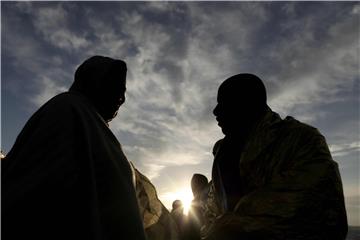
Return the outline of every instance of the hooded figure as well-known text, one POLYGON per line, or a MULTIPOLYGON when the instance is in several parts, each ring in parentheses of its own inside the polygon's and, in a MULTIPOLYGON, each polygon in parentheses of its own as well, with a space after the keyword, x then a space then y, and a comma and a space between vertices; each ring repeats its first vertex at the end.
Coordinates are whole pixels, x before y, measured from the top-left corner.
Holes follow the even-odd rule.
POLYGON ((214 145, 214 160, 212 172, 212 180, 206 210, 207 221, 202 230, 202 238, 208 240, 256 240, 260 239, 279 240, 340 240, 345 239, 347 231, 347 222, 342 185, 337 163, 332 158, 325 139, 317 129, 298 121, 291 117, 282 118, 267 106, 265 86, 259 78, 251 74, 238 74, 224 81, 219 88, 217 99, 218 103, 214 110, 214 114, 225 136, 214 145))
POLYGON ((125 102, 126 65, 123 61, 95 55, 79 66, 75 74, 75 80, 69 91, 56 96, 43 105, 29 120, 17 138, 12 149, 2 162, 2 239, 83 239, 96 240, 125 239, 144 240, 145 236, 137 202, 133 177, 130 165, 125 156, 118 141, 108 127, 108 122, 115 117, 120 105, 125 102))

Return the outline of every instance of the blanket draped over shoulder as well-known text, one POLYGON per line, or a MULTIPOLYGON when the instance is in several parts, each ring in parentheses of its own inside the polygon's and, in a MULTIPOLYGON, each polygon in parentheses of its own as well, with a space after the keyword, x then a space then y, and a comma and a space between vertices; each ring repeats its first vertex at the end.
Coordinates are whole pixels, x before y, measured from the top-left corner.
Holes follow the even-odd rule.
POLYGON ((148 240, 175 240, 179 239, 179 230, 176 225, 172 217, 169 212, 159 199, 157 195, 156 188, 147 177, 142 174, 132 165, 135 178, 136 192, 139 204, 140 214, 142 218, 146 234, 148 240))
POLYGON ((214 150, 215 157, 213 168, 211 189, 206 209, 208 222, 202 230, 203 239, 277 239, 316 240, 345 239, 347 231, 347 222, 342 185, 337 163, 332 158, 325 140, 318 130, 289 117, 283 120, 275 113, 269 109, 265 117, 257 126, 240 156, 238 168, 240 176, 240 182, 234 184, 241 184, 242 194, 234 209, 227 209, 227 197, 222 184, 222 174, 219 170, 218 163, 223 161, 221 151, 223 140, 218 141, 215 145, 214 150))
POLYGON ((79 239, 96 240, 125 239, 144 240, 145 236, 137 202, 130 165, 122 151, 121 146, 111 131, 92 105, 86 98, 79 94, 68 92, 56 96, 39 109, 27 123, 19 135, 12 149, 2 162, 2 237, 7 240, 14 239, 79 239))

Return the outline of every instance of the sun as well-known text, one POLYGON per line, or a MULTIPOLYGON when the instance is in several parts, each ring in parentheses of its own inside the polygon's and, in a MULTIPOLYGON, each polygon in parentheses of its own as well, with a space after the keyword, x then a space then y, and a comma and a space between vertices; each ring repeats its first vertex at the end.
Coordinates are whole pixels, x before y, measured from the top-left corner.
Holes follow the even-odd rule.
POLYGON ((171 208, 171 203, 176 200, 181 200, 182 203, 184 208, 184 214, 187 215, 190 209, 192 200, 193 200, 193 195, 191 190, 192 189, 183 187, 172 192, 169 192, 162 196, 163 198, 168 204, 165 205, 167 205, 171 208))
POLYGON ((177 195, 177 199, 181 200, 184 208, 184 214, 187 215, 188 215, 189 211, 190 211, 191 203, 193 199, 193 195, 190 189, 189 188, 185 188, 180 190, 176 192, 175 191, 175 195, 177 195))

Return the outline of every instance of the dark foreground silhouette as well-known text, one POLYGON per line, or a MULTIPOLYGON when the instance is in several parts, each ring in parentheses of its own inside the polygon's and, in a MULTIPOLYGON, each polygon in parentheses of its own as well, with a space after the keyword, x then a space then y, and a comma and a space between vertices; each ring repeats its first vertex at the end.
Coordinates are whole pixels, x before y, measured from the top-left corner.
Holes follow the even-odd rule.
POLYGON ((337 164, 333 161, 324 137, 314 128, 289 117, 283 120, 267 106, 265 87, 260 79, 250 74, 239 74, 228 79, 220 86, 214 114, 225 136, 214 145, 214 159, 211 182, 198 173, 194 175, 191 183, 194 196, 191 214, 185 219, 180 202, 175 202, 171 215, 159 200, 155 188, 147 178, 138 171, 127 160, 118 141, 108 127, 108 123, 115 117, 119 108, 125 102, 126 78, 126 63, 106 57, 95 56, 84 62, 75 72, 75 80, 69 91, 56 96, 39 109, 26 124, 8 155, 2 161, 2 238, 6 240, 17 239, 87 239, 91 240, 110 239, 152 240, 199 239, 209 240, 282 239, 311 240, 344 240, 347 232, 347 223, 342 186, 337 164))
POLYGON ((266 105, 266 91, 263 83, 259 78, 251 74, 240 74, 232 77, 223 82, 219 89, 217 99, 218 103, 213 112, 225 136, 215 144, 211 186, 206 207, 206 222, 202 229, 202 238, 207 240, 216 239, 289 239, 306 240, 345 239, 347 231, 347 221, 344 203, 343 191, 337 163, 333 161, 324 137, 314 128, 298 121, 291 117, 287 117, 283 120, 266 105))
POLYGON ((75 74, 75 80, 69 91, 53 98, 40 108, 29 120, 17 138, 12 149, 2 162, 2 239, 45 239, 92 239, 96 240, 105 239, 145 239, 144 230, 138 207, 131 168, 116 138, 106 124, 116 116, 117 111, 125 99, 126 64, 122 61, 105 57, 95 56, 84 62, 77 70, 75 74))

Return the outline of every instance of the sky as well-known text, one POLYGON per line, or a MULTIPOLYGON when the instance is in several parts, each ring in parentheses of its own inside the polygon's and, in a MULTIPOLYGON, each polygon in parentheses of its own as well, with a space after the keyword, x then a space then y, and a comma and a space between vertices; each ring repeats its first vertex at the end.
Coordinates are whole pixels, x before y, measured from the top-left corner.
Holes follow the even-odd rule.
POLYGON ((210 179, 213 158, 212 153, 213 144, 223 136, 212 113, 216 103, 217 88, 224 79, 241 72, 254 73, 263 80, 267 89, 269 106, 283 117, 288 115, 317 128, 326 138, 334 159, 338 162, 343 182, 349 225, 360 225, 360 182, 359 178, 360 144, 359 136, 360 46, 360 3, 354 2, 138 2, 1 2, 1 149, 8 152, 25 123, 38 108, 53 96, 68 89, 72 82, 75 68, 91 55, 102 55, 125 60, 128 66, 126 102, 120 109, 118 116, 109 126, 120 142, 128 159, 153 182, 162 201, 169 208, 179 193, 190 190, 190 180, 193 173, 202 173, 210 179))

